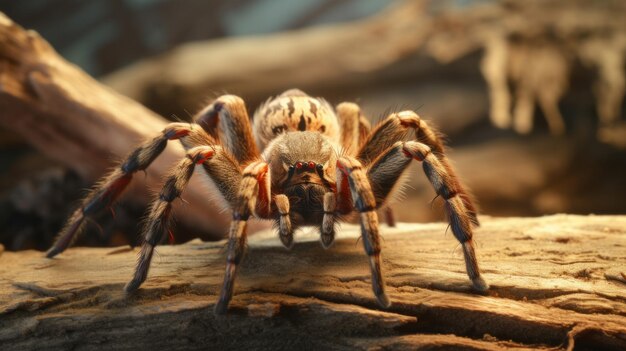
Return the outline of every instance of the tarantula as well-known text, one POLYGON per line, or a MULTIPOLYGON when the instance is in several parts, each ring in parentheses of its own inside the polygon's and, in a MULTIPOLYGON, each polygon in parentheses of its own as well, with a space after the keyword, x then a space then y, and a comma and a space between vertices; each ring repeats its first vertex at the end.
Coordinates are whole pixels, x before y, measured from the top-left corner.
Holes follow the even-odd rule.
POLYGON ((186 150, 186 156, 172 171, 150 209, 138 262, 133 278, 124 288, 128 293, 136 290, 146 279, 155 246, 165 238, 169 230, 172 202, 180 196, 197 166, 201 166, 232 211, 225 276, 215 313, 225 313, 233 294, 234 281, 246 247, 246 226, 250 215, 275 221, 281 241, 286 248, 292 247, 294 230, 301 226, 319 226, 322 246, 328 248, 335 238, 335 222, 354 211, 358 212, 364 248, 369 258, 373 291, 380 305, 387 308, 390 304, 381 272, 380 239, 376 209, 384 205, 401 182, 400 178, 413 159, 423 162, 423 169, 438 195, 443 197, 452 232, 462 245, 468 275, 476 290, 483 291, 489 287, 480 274, 472 241, 472 227, 478 225, 475 208, 468 194, 458 180, 444 153, 444 147, 437 133, 413 111, 393 113, 372 129, 356 104, 343 102, 334 109, 325 100, 311 97, 294 88, 266 101, 254 114, 252 127, 243 99, 232 95, 221 96, 195 116, 195 124, 171 123, 158 136, 134 150, 121 165, 104 178, 90 193, 69 219, 47 256, 51 258, 65 250, 69 246, 87 218, 112 205, 129 183, 135 172, 146 169, 163 150, 169 140, 179 140, 186 150), (412 129, 415 133, 416 140, 404 141, 412 129))

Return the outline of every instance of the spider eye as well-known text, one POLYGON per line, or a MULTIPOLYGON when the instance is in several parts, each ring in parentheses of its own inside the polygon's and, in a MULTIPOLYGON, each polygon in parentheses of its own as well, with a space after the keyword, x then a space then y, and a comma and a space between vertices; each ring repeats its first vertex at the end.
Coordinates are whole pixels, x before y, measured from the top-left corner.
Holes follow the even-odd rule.
POLYGON ((279 126, 272 128, 272 131, 274 135, 276 135, 284 132, 285 128, 284 126, 279 126))

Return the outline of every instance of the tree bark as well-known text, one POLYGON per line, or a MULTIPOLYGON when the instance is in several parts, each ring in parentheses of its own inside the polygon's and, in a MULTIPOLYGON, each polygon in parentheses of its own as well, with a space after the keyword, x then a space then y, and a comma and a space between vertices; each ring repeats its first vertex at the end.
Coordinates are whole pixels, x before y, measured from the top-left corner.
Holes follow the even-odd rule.
POLYGON ((75 248, 55 259, 45 259, 41 251, 5 252, 0 257, 0 340, 3 350, 52 349, 130 349, 156 347, 167 349, 233 349, 239 347, 258 349, 382 349, 455 349, 488 350, 532 349, 622 350, 626 348, 626 216, 588 216, 560 215, 537 218, 482 218, 483 225, 476 234, 479 263, 491 288, 484 296, 472 293, 458 245, 446 230, 446 224, 402 224, 396 229, 383 227, 383 269, 392 305, 387 311, 379 308, 371 291, 367 258, 357 240, 359 228, 344 224, 335 245, 324 251, 314 230, 297 233, 297 245, 289 252, 282 247, 275 233, 269 231, 251 237, 227 316, 216 317, 211 311, 221 286, 225 261, 225 242, 205 243, 197 240, 183 245, 160 247, 147 281, 135 295, 125 296, 121 289, 132 273, 137 250, 128 248, 110 249, 75 248))

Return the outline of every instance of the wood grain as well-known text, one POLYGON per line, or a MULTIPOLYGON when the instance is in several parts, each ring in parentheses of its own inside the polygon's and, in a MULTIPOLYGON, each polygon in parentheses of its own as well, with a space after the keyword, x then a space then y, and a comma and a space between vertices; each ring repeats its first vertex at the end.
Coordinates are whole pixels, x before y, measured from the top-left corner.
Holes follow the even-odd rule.
POLYGON ((387 311, 380 310, 370 289, 370 279, 366 256, 357 238, 359 228, 343 224, 334 247, 323 251, 315 231, 296 232, 296 246, 289 252, 281 246, 276 234, 268 231, 251 237, 228 316, 217 317, 211 312, 223 277, 225 242, 190 242, 185 245, 160 247, 147 281, 136 295, 125 296, 121 289, 131 275, 137 250, 128 248, 110 249, 75 248, 53 260, 44 259, 42 252, 4 252, 0 258, 0 344, 3 350, 47 349, 125 349, 153 347, 172 349, 294 348, 361 349, 459 349, 484 350, 529 349, 602 349, 617 350, 626 348, 626 216, 591 216, 559 215, 537 218, 482 218, 483 227, 477 231, 478 255, 484 275, 493 288, 485 295, 473 294, 465 274, 461 251, 444 223, 402 224, 396 229, 382 227, 384 269, 392 305, 387 311))

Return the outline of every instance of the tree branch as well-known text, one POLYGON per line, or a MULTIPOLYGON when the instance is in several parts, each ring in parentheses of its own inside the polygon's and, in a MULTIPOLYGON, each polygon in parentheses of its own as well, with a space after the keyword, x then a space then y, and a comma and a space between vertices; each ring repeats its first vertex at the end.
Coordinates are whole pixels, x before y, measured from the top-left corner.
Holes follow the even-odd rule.
MULTIPOLYGON (((24 30, 0 12, 0 111, 0 125, 21 136, 46 155, 73 169, 92 182, 101 176, 144 140, 155 137, 168 122, 164 119, 137 103, 100 84, 81 70, 60 57, 49 44, 35 32, 24 30)), ((220 214, 220 208, 206 199, 207 187, 195 178, 183 196, 190 204, 177 217, 216 238, 225 234, 229 219, 220 214)), ((147 177, 136 176, 134 181, 137 185, 132 192, 131 197, 144 202, 148 201, 148 190, 159 191, 164 174, 185 154, 179 143, 171 143, 161 156, 148 168, 147 177)))

